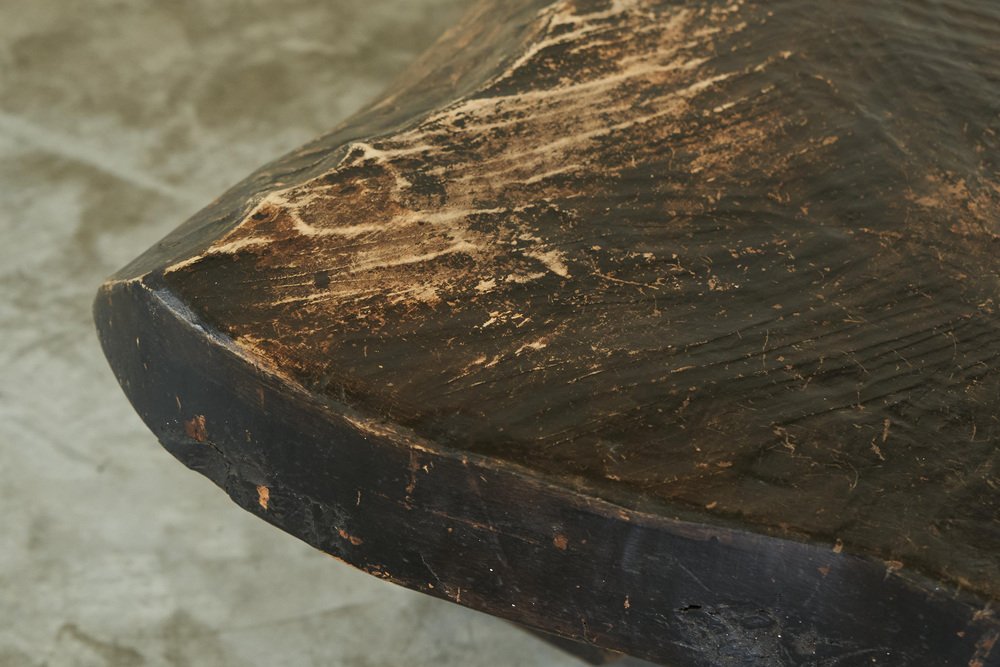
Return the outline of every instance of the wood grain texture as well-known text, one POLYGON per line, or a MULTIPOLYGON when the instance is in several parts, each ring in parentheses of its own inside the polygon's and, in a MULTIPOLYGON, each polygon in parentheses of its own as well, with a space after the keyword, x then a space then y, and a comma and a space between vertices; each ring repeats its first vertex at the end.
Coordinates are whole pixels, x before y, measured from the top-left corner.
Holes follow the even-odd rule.
POLYGON ((228 489, 234 499, 309 542, 394 581, 551 631, 653 659, 684 659, 696 664, 915 664, 994 665, 998 625, 990 608, 1000 596, 1000 477, 998 471, 1000 224, 1000 16, 989 2, 962 0, 944 7, 930 3, 575 2, 490 4, 474 10, 385 98, 330 135, 258 172, 109 281, 98 298, 96 316, 108 356, 139 411, 172 452, 228 489), (384 506, 361 510, 366 490, 377 494, 384 506), (464 563, 441 552, 454 538, 464 563))

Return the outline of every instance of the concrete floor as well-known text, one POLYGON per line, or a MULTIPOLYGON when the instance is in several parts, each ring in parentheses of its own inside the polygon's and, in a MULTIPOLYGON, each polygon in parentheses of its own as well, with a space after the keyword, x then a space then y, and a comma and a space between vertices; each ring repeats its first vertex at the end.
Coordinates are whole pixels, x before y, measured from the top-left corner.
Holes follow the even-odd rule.
POLYGON ((221 491, 165 454, 133 413, 104 362, 90 322, 90 301, 101 279, 137 254, 252 169, 330 127, 372 96, 462 10, 463 0, 285 0, 10 0, 0 3, 0 494, 0 667, 83 665, 350 665, 572 666, 580 663, 501 621, 392 586, 342 565, 236 508, 221 491))

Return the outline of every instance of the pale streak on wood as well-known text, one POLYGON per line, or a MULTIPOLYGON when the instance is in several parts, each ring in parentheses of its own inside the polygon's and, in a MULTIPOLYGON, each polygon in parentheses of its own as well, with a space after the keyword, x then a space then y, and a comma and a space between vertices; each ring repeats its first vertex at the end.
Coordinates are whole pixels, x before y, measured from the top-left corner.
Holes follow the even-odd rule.
MULTIPOLYGON (((562 246, 555 247, 535 219, 540 215, 573 216, 552 202, 573 188, 559 184, 566 179, 589 178, 599 167, 589 159, 598 141, 638 128, 654 140, 675 131, 696 97, 742 72, 712 70, 716 38, 741 32, 747 24, 739 19, 740 2, 707 18, 688 8, 672 7, 651 19, 649 2, 617 1, 606 11, 575 16, 572 2, 553 3, 538 14, 535 38, 509 66, 472 93, 431 114, 411 128, 386 137, 352 142, 335 168, 303 184, 273 191, 256 203, 243 220, 201 254, 169 266, 167 274, 192 268, 209 257, 256 255, 263 270, 281 260, 298 275, 319 272, 326 276, 322 290, 305 281, 247 285, 259 303, 323 311, 335 321, 354 312, 379 320, 366 302, 436 304, 445 292, 504 299, 503 292, 550 276, 565 282, 591 272, 603 281, 633 285, 639 289, 659 288, 597 271, 562 246), (545 82, 509 93, 501 87, 509 80, 533 81, 521 71, 531 71, 550 48, 570 45, 576 54, 614 49, 609 69, 582 69, 572 81, 545 82), (516 187, 531 189, 524 206, 492 205, 499 194, 516 187), (413 183, 426 178, 439 179, 441 196, 431 200, 413 183), (468 163, 454 156, 498 130, 506 137, 479 145, 468 163)), ((750 151, 768 139, 766 133, 758 133, 696 158, 697 169, 723 168, 734 154, 750 151)), ((739 99, 716 106, 716 113, 735 113, 739 99)), ((778 56, 770 56, 756 67, 765 67, 778 56)))
MULTIPOLYGON (((496 120, 498 107, 530 110, 529 124, 545 123, 548 117, 565 117, 567 106, 577 107, 589 127, 546 143, 497 152, 487 164, 498 161, 517 164, 485 174, 473 168, 471 174, 451 174, 454 180, 467 181, 505 175, 512 182, 534 185, 574 169, 564 165, 567 154, 590 140, 643 123, 647 123, 682 112, 687 99, 734 74, 728 73, 700 77, 659 100, 661 107, 652 113, 637 115, 627 113, 627 105, 613 105, 610 111, 627 115, 621 122, 606 124, 588 109, 607 110, 611 90, 630 79, 668 76, 672 73, 693 71, 705 63, 709 55, 677 58, 678 51, 708 46, 707 38, 688 40, 684 29, 691 17, 691 10, 679 9, 658 27, 667 38, 657 49, 623 59, 623 67, 612 74, 544 90, 529 91, 512 96, 465 99, 430 117, 426 122, 383 143, 356 142, 347 147, 347 155, 336 169, 371 162, 393 168, 393 163, 407 157, 429 157, 442 149, 433 135, 435 126, 450 125, 462 117, 469 118, 468 132, 519 122, 516 117, 496 120)), ((350 240, 366 234, 379 234, 392 227, 419 223, 448 224, 459 239, 441 244, 435 249, 384 260, 359 255, 351 273, 432 260, 451 253, 466 253, 473 255, 489 241, 461 231, 464 217, 480 209, 459 206, 431 212, 409 211, 386 220, 368 220, 351 224, 316 224, 305 219, 304 211, 324 198, 325 187, 316 181, 267 195, 231 233, 208 249, 203 256, 230 254, 258 248, 268 242, 268 237, 247 236, 254 214, 264 207, 277 207, 288 213, 298 234, 309 237, 335 237, 350 240)), ((642 9, 642 2, 617 2, 606 11, 574 16, 571 3, 557 3, 541 11, 539 21, 547 24, 549 36, 535 42, 506 70, 485 87, 504 81, 551 45, 573 42, 584 48, 589 34, 620 28, 642 9), (573 31, 550 35, 556 28, 567 25, 577 26, 573 31), (602 22, 609 19, 618 19, 608 26, 602 22)), ((524 254, 539 261, 548 271, 565 278, 571 276, 566 257, 539 238, 538 247, 524 254)), ((411 184, 397 169, 394 180, 397 196, 411 184)), ((167 271, 176 271, 199 261, 199 256, 176 264, 167 271)), ((535 272, 523 271, 516 275, 529 276, 535 272)))

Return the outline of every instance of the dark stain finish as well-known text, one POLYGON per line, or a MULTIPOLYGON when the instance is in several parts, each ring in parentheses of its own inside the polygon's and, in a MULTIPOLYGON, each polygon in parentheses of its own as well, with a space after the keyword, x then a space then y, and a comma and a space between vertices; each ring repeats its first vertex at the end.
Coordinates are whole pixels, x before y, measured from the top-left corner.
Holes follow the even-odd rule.
POLYGON ((787 0, 772 2, 486 3, 446 36, 393 94, 336 131, 253 175, 104 285, 95 313, 108 356, 139 412, 174 455, 225 487, 236 501, 299 537, 379 576, 562 635, 654 659, 706 664, 902 664, 991 665, 999 626, 990 609, 1000 595, 1000 317, 997 313, 1000 278, 1000 9, 980 0, 818 4, 787 0))

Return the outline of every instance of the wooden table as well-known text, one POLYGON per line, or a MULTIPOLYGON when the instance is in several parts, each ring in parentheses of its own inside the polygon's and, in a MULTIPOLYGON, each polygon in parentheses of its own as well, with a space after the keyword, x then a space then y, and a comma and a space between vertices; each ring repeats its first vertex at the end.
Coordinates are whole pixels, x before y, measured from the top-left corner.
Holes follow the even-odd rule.
POLYGON ((676 665, 1000 665, 996 607, 1000 592, 1000 7, 989 0, 845 2, 510 2, 478 5, 379 100, 337 129, 254 173, 106 282, 95 301, 95 317, 106 355, 135 408, 170 453, 223 488, 239 505, 297 537, 375 576, 579 642, 676 665))

